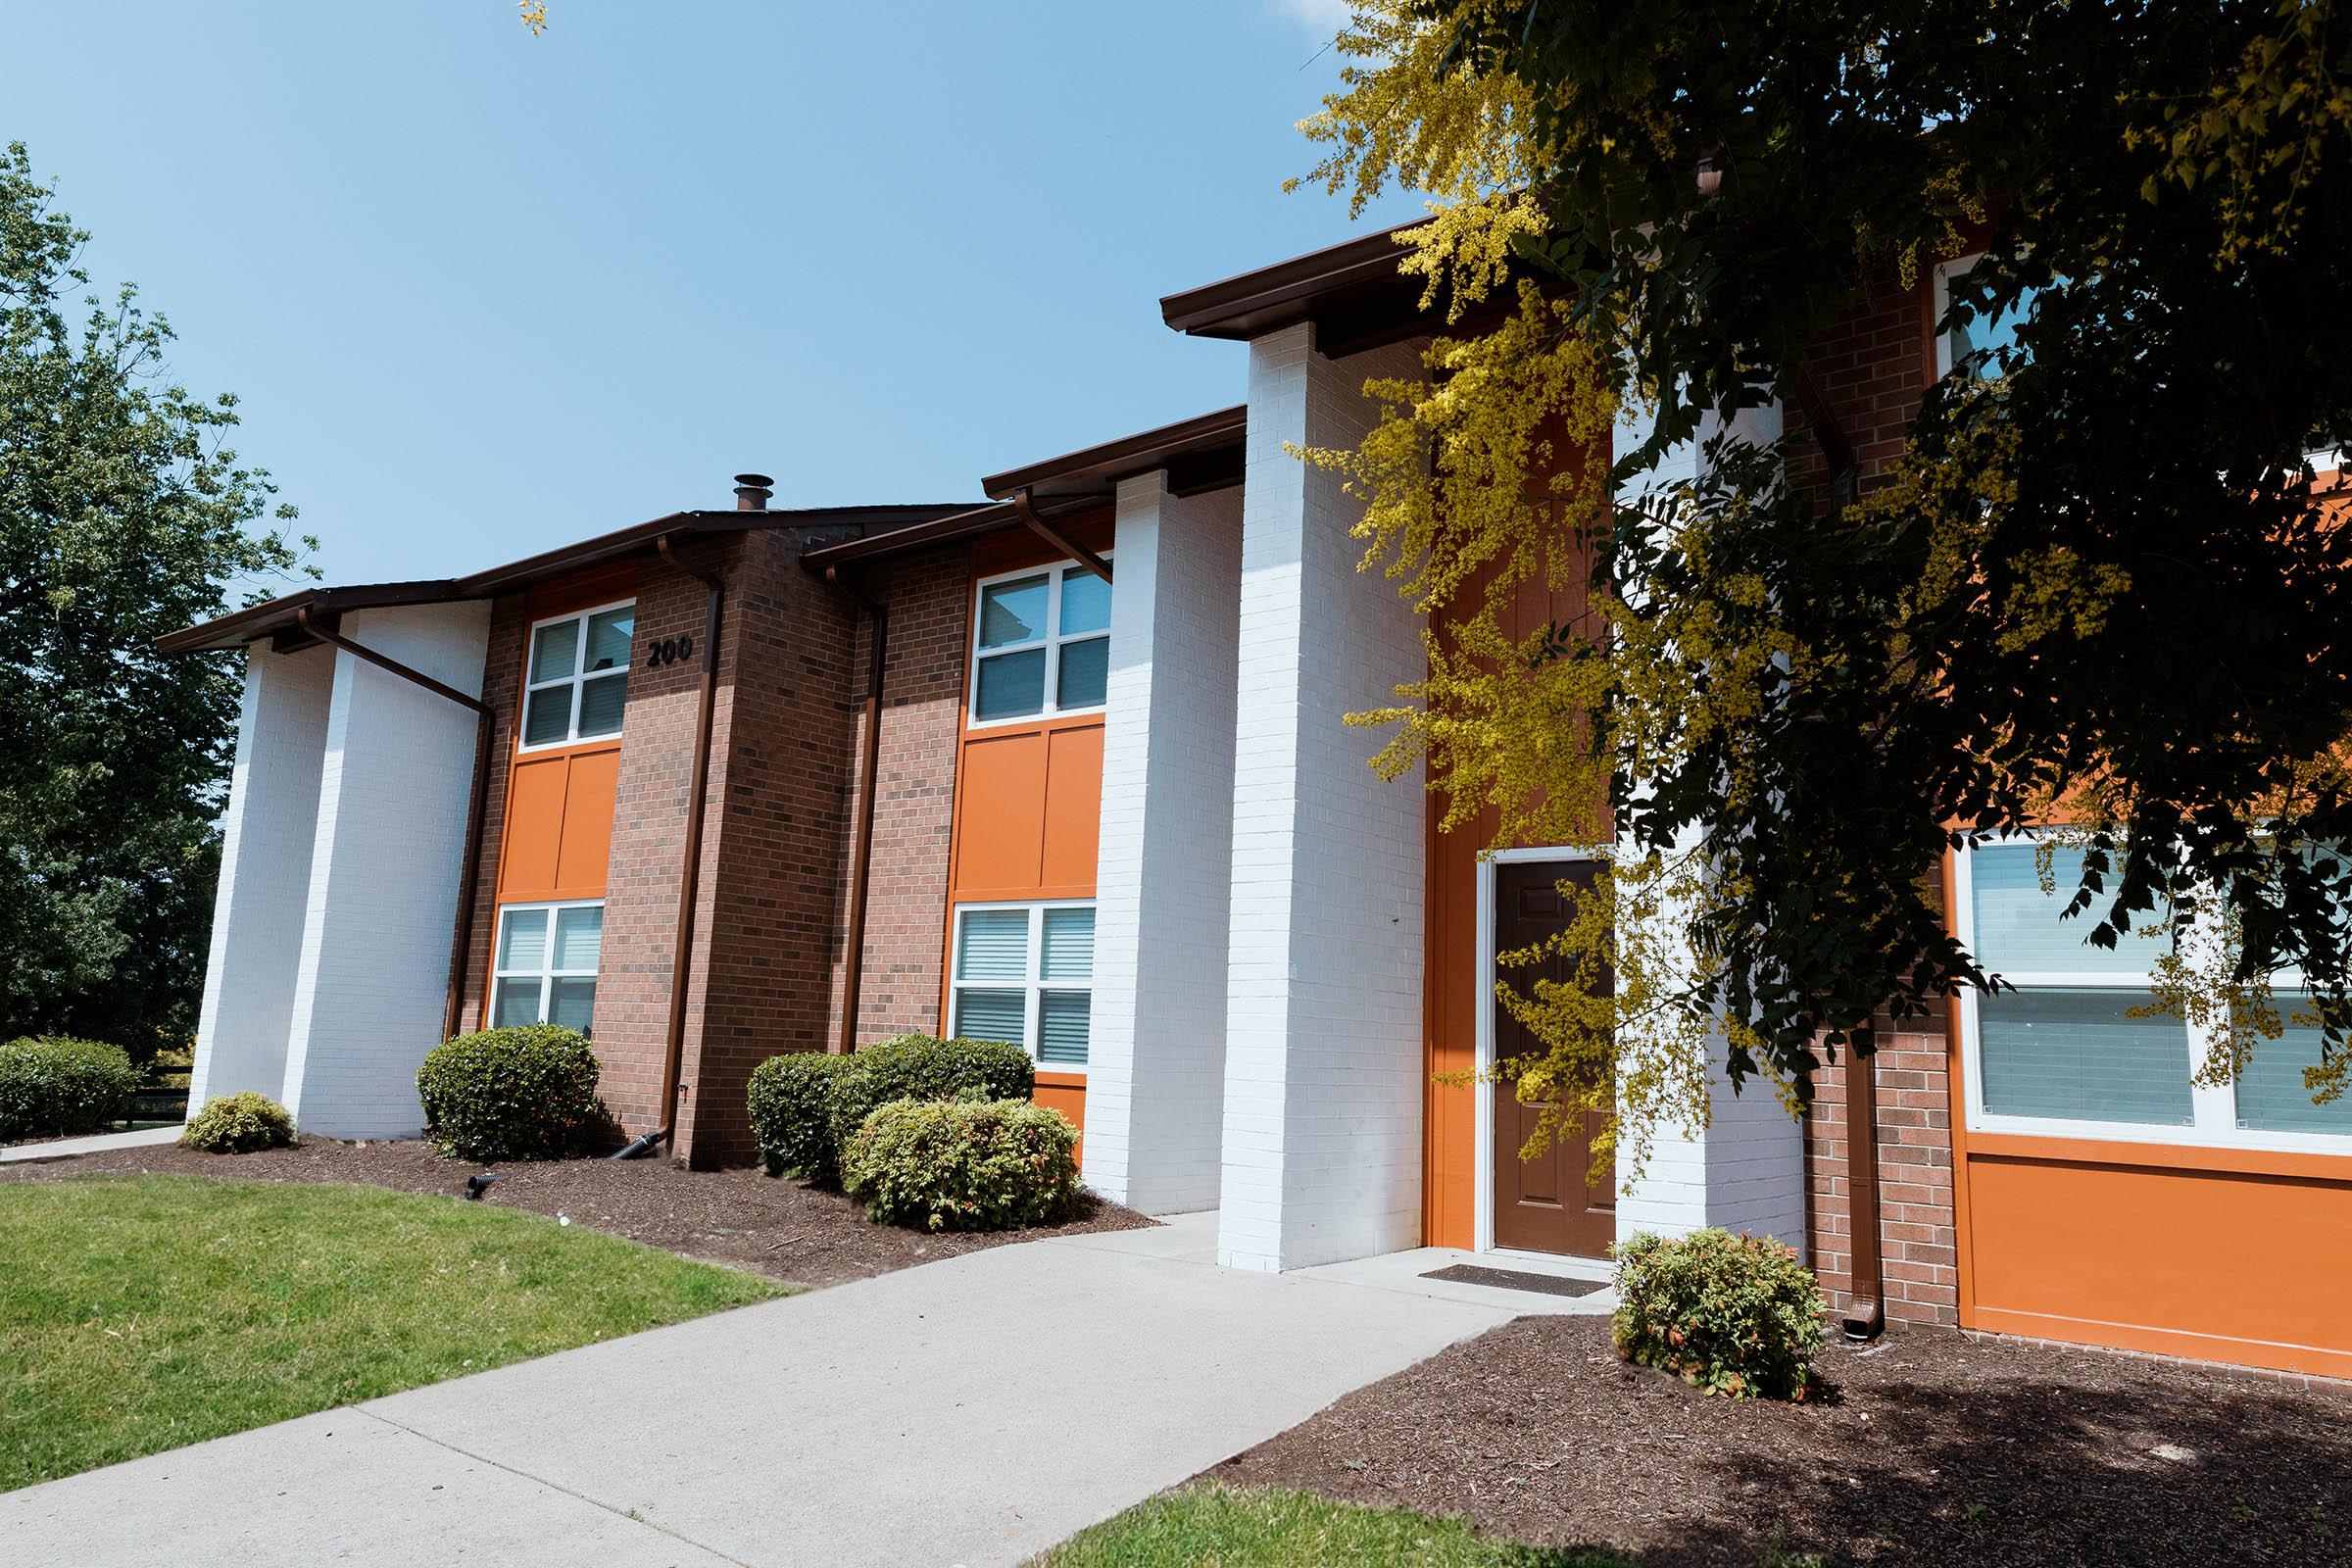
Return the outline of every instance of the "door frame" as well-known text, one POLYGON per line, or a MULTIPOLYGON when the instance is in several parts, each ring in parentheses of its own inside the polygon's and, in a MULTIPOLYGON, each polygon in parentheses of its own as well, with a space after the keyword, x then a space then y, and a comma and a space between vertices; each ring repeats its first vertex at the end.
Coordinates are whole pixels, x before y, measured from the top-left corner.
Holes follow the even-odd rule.
MULTIPOLYGON (((1494 904, 1496 864, 1523 862, 1590 862, 1607 859, 1604 854, 1562 847, 1538 847, 1486 852, 1479 857, 1476 869, 1476 974, 1479 1002, 1475 1014, 1475 1055, 1479 1080, 1475 1086, 1474 1148, 1475 1171, 1473 1250, 1478 1252, 1504 1251, 1494 1243, 1494 1122, 1491 1084, 1484 1077, 1495 1062, 1494 1009, 1495 960, 1494 904)), ((1555 1254, 1526 1254, 1553 1259, 1555 1254)))

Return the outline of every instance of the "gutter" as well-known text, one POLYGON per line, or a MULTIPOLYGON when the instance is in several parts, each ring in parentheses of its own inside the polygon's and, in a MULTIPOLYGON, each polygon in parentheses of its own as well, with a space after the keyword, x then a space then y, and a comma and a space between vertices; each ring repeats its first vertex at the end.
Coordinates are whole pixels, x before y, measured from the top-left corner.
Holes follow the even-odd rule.
POLYGON ((365 646, 315 619, 311 605, 296 608, 296 624, 307 634, 474 711, 477 717, 475 755, 456 913, 454 921, 442 1036, 445 1041, 458 1034, 477 881, 495 723, 495 710, 487 704, 365 646))
POLYGON ((834 1051, 843 1054, 856 1051, 862 976, 862 957, 867 916, 875 809, 878 793, 879 723, 883 705, 888 629, 887 607, 846 583, 836 565, 823 568, 823 578, 864 612, 871 623, 871 642, 859 773, 859 806, 852 857, 841 1033, 834 1051))
POLYGON ((1846 1123, 1846 1154, 1849 1200, 1849 1302, 1841 1323, 1846 1340, 1858 1343, 1876 1339, 1885 1329, 1876 1092, 1875 1026, 1867 1022, 1850 1031, 1844 1076, 1846 1123))
POLYGON ((671 567, 703 582, 708 587, 694 756, 673 944, 673 959, 662 1074, 656 1102, 663 1119, 661 1126, 632 1140, 610 1157, 620 1161, 644 1156, 658 1144, 674 1143, 678 1102, 685 1088, 681 1082, 683 1041, 692 962, 713 719, 719 638, 722 624, 725 585, 723 576, 682 560, 672 548, 672 535, 663 532, 653 541, 658 554, 671 567))

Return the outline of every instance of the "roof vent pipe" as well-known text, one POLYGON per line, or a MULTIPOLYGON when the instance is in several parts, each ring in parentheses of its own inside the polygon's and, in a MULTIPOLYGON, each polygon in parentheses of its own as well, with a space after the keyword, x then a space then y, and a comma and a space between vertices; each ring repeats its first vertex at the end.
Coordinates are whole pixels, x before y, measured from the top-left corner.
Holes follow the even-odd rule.
POLYGON ((735 484, 736 510, 746 512, 764 512, 771 497, 773 480, 767 475, 757 473, 740 473, 734 476, 735 484))

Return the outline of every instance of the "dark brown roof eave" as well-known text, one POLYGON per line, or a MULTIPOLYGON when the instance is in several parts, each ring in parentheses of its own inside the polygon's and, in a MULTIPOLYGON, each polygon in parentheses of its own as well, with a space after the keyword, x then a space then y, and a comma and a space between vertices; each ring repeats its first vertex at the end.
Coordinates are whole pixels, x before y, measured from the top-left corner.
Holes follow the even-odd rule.
POLYGON ((548 577, 653 550, 658 538, 716 534, 779 527, 893 529, 970 510, 966 503, 845 507, 758 511, 717 510, 675 513, 464 577, 398 583, 353 585, 304 590, 164 635, 155 645, 166 656, 229 650, 290 631, 306 608, 317 617, 357 610, 475 600, 517 589, 548 577))
POLYGON ((1397 325, 1419 318, 1420 281, 1399 272, 1400 249, 1395 236, 1428 220, 1414 220, 1348 242, 1161 298, 1164 324, 1193 336, 1248 340, 1298 322, 1345 313, 1394 318, 1397 325))
POLYGON ((1248 406, 1239 405, 990 476, 982 480, 982 488, 990 497, 1003 500, 1025 491, 1038 501, 1060 499, 1111 499, 1121 479, 1158 469, 1170 469, 1172 485, 1180 485, 1180 467, 1217 467, 1220 454, 1237 460, 1247 441, 1248 406))

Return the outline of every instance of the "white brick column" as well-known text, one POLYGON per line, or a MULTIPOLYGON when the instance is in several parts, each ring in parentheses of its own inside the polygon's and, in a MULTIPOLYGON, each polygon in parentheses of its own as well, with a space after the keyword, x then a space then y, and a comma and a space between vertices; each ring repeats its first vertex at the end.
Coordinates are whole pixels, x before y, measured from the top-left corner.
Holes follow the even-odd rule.
POLYGON ((1088 1080, 1085 1178, 1098 1193, 1151 1213, 1213 1208, 1219 1200, 1235 736, 1232 723, 1241 546, 1241 491, 1232 489, 1187 499, 1168 495, 1162 471, 1119 484, 1098 875, 1096 959, 1088 1080))
MULTIPOLYGON (((1638 1182, 1622 1180, 1615 1217, 1620 1241, 1643 1231, 1675 1236, 1709 1227, 1776 1238, 1806 1252, 1803 1128, 1783 1106, 1769 1084, 1752 1079, 1741 1093, 1734 1092, 1725 1063, 1728 1044, 1717 1035, 1707 1042, 1709 1115, 1706 1126, 1662 1125, 1651 1128, 1650 1154, 1638 1182)), ((1693 478, 1703 462, 1703 444, 1724 432, 1723 422, 1711 416, 1703 417, 1697 439, 1669 453, 1655 471, 1628 489, 1693 478)), ((1778 404, 1741 413, 1730 432, 1750 443, 1765 444, 1778 440, 1784 427, 1778 404)), ((1648 438, 1647 427, 1618 431, 1621 452, 1648 438)), ((1681 840, 1684 851, 1695 845, 1700 835, 1693 829, 1681 840)))
POLYGON ((318 647, 280 656, 262 644, 248 653, 207 969, 190 1079, 190 1112, 212 1096, 253 1090, 275 1097, 281 1093, 303 931, 333 668, 333 651, 318 647))
POLYGON ((1419 374, 1417 349, 1403 345, 1334 362, 1314 351, 1311 326, 1298 324, 1250 343, 1239 653, 1220 1259, 1229 1265, 1274 1271, 1406 1248, 1419 1243, 1424 1073, 1423 915, 1426 801, 1418 776, 1384 783, 1366 765, 1378 737, 1344 725, 1345 714, 1393 703, 1395 687, 1426 673, 1420 619, 1383 575, 1356 570, 1365 547, 1348 532, 1361 514, 1335 474, 1303 465, 1285 443, 1343 449, 1361 439, 1375 413, 1360 393, 1367 376, 1419 374))
MULTIPOLYGON (((337 1138, 410 1137, 422 1129, 415 1076, 424 1054, 439 1042, 475 745, 473 711, 342 651, 337 650, 308 886, 308 906, 281 1098, 307 1129, 337 1138)), ((343 635, 470 696, 481 690, 489 618, 486 601, 347 613, 343 635)))

